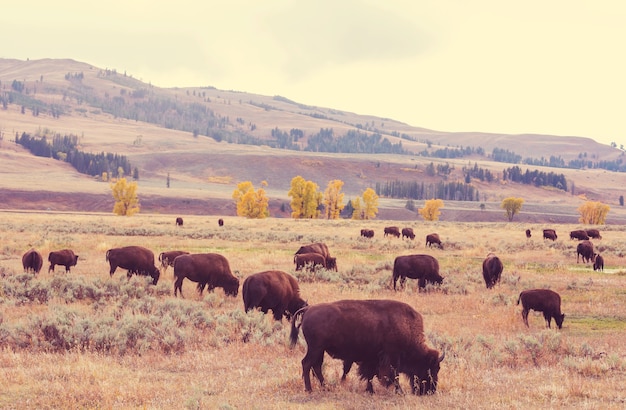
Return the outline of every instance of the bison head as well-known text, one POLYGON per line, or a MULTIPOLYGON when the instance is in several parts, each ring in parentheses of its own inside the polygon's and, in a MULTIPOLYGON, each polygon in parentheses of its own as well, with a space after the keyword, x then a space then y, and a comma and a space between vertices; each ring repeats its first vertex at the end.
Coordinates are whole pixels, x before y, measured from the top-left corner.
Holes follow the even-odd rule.
POLYGON ((445 353, 439 356, 439 352, 433 349, 428 349, 427 352, 416 352, 401 366, 400 371, 410 376, 413 394, 421 395, 430 394, 435 394, 438 382, 438 373, 440 369, 440 363, 445 359, 445 353))
POLYGON ((227 283, 224 284, 223 288, 226 295, 235 297, 238 295, 239 285, 239 281, 240 280, 235 277, 233 277, 231 281, 230 279, 227 283))

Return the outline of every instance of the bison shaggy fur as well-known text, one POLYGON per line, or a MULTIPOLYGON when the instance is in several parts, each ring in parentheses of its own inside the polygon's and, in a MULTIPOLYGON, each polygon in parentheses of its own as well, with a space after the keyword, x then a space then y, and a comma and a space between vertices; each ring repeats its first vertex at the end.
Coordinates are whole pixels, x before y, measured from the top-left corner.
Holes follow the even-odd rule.
POLYGON ((520 294, 517 303, 519 305, 521 301, 523 307, 522 316, 524 323, 529 328, 528 319, 529 310, 534 310, 538 312, 542 312, 548 328, 550 328, 552 319, 553 317, 559 329, 561 329, 565 315, 561 313, 561 298, 559 294, 549 289, 534 289, 522 291, 520 294))
POLYGON ((395 291, 398 278, 400 280, 400 284, 403 288, 407 278, 418 279, 418 288, 424 288, 427 283, 442 283, 443 279, 439 273, 439 263, 433 256, 423 254, 400 256, 395 258, 393 270, 393 286, 395 291))
POLYGON ((25 272, 31 272, 34 274, 38 274, 43 266, 43 260, 42 256, 36 249, 31 249, 23 254, 22 258, 22 262, 23 268, 25 272))
POLYGON ((212 253, 205 253, 201 254, 190 254, 178 256, 174 261, 174 275, 175 279, 174 288, 175 297, 179 291, 182 297, 182 283, 185 278, 198 283, 197 288, 201 295, 207 285, 210 292, 217 287, 221 287, 227 296, 237 296, 239 285, 239 279, 232 274, 228 261, 223 255, 212 253))
POLYGON ((242 293, 245 313, 254 308, 260 308, 263 313, 267 313, 269 309, 272 310, 274 319, 280 321, 284 315, 288 319, 307 303, 300 296, 299 286, 297 280, 292 276, 284 272, 276 270, 271 270, 253 274, 247 277, 244 281, 242 287, 242 293))
POLYGON ((503 269, 503 265, 500 259, 494 254, 490 253, 483 262, 482 266, 483 276, 486 286, 489 289, 495 286, 500 280, 503 269))
POLYGON ((66 272, 70 272, 70 267, 76 265, 79 257, 78 255, 75 255, 73 251, 69 249, 64 249, 57 251, 52 251, 49 253, 48 260, 50 263, 49 272, 53 272, 56 264, 57 265, 65 266, 66 272))
POLYGON ((110 265, 110 275, 112 277, 118 267, 127 270, 127 277, 129 278, 134 274, 149 276, 153 279, 153 284, 157 285, 160 275, 160 271, 155 265, 154 255, 152 251, 142 246, 127 246, 125 247, 115 248, 109 249, 106 253, 106 260, 110 265))
POLYGON ((296 344, 300 327, 307 343, 307 351, 302 361, 302 374, 306 391, 311 391, 310 372, 312 368, 322 387, 324 383, 322 368, 325 353, 336 359, 342 360, 344 365, 344 377, 352 363, 358 363, 360 378, 368 381, 366 391, 373 393, 372 380, 376 375, 384 386, 395 385, 397 392, 400 388, 396 375, 401 373, 408 376, 413 394, 430 394, 436 391, 441 361, 445 358, 438 351, 430 348, 425 343, 422 315, 405 303, 392 300, 341 300, 336 302, 319 304, 302 308, 292 317, 290 338, 292 347, 296 344), (295 324, 301 316, 300 325, 295 324))

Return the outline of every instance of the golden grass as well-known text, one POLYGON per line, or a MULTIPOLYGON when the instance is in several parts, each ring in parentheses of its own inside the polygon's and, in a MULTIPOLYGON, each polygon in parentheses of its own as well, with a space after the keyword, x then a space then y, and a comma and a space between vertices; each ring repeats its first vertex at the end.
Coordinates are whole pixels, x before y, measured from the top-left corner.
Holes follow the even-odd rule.
MULTIPOLYGON (((327 356, 323 369, 328 384, 322 390, 315 381, 312 394, 304 392, 300 363, 306 348, 302 335, 295 349, 288 348, 289 325, 284 321, 278 324, 258 313, 244 315, 242 298, 226 298, 221 290, 199 296, 190 282, 184 281, 185 300, 174 300, 172 268, 163 273, 155 294, 152 286, 132 281, 139 293, 144 285, 152 306, 159 308, 174 301, 182 308, 204 312, 216 325, 205 327, 182 327, 184 344, 168 353, 153 346, 128 349, 125 353, 78 347, 54 352, 40 344, 21 347, 8 344, 5 332, 32 328, 35 321, 69 311, 99 320, 110 311, 129 318, 144 299, 106 302, 55 297, 45 303, 19 301, 0 291, 0 358, 1 408, 320 408, 373 409, 385 407, 406 408, 571 408, 616 409, 626 406, 626 376, 626 279, 623 256, 626 252, 626 229, 619 225, 602 228, 603 239, 595 242, 605 256, 606 273, 593 272, 590 265, 575 264, 575 242, 565 238, 575 226, 557 225, 556 230, 563 233, 556 242, 544 242, 538 234, 527 240, 522 227, 513 223, 486 223, 406 222, 399 225, 412 226, 417 236, 415 241, 383 237, 382 230, 391 221, 253 220, 224 216, 225 227, 218 228, 217 217, 185 216, 185 227, 175 227, 172 216, 146 215, 119 217, 106 214, 57 214, 2 212, 4 222, 0 229, 0 282, 6 290, 21 273, 21 254, 33 245, 46 259, 48 251, 68 247, 81 256, 68 278, 82 278, 85 283, 126 284, 125 272, 119 269, 111 280, 104 254, 108 248, 129 245, 143 245, 158 253, 165 250, 182 249, 194 252, 219 252, 229 259, 232 270, 242 278, 259 271, 278 268, 299 277, 302 295, 311 304, 347 298, 391 298, 409 303, 424 315, 428 344, 446 352, 437 394, 427 397, 398 395, 374 382, 375 395, 368 395, 355 370, 341 384, 341 363, 327 356), (390 288, 391 266, 396 255, 427 252, 439 259, 444 285, 420 293, 411 279, 404 290, 395 292, 390 288), (520 290, 547 286, 561 294, 565 318, 563 330, 546 329, 542 315, 532 312, 529 317, 530 329, 523 325, 517 300, 520 290), (337 259, 339 272, 294 273, 292 255, 301 244, 323 240, 337 259), (490 291, 484 287, 480 265, 488 252, 495 252, 505 264, 502 282, 490 291), (438 231, 446 250, 424 248, 425 235, 438 231), (377 233, 371 241, 359 237, 360 228, 372 228, 377 233), (242 325, 241 316, 250 320, 242 325)), ((67 278, 62 268, 48 275, 46 263, 34 283, 67 278)), ((408 381, 400 380, 404 390, 409 392, 408 381)), ((542 226, 529 227, 538 233, 542 226)))

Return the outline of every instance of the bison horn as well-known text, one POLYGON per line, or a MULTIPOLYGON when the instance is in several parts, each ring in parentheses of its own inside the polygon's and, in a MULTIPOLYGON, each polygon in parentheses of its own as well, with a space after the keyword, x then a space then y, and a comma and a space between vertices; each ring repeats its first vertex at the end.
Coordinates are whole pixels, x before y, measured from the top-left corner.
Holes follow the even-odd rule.
POLYGON ((438 362, 442 362, 444 360, 445 356, 445 350, 440 357, 439 356, 438 362))

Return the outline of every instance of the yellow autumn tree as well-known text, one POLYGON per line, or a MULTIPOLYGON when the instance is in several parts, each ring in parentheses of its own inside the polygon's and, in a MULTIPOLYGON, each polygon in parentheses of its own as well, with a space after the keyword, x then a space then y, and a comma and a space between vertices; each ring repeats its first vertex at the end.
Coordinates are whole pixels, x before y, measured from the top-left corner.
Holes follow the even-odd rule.
POLYGON ((344 182, 340 180, 331 180, 328 184, 326 189, 324 193, 323 204, 324 202, 324 217, 327 219, 338 219, 342 210, 345 206, 344 202, 343 204, 344 193, 341 192, 344 182))
POLYGON ((319 208, 322 198, 322 194, 318 190, 318 185, 310 181, 306 181, 302 176, 297 176, 292 179, 290 189, 288 194, 292 199, 290 205, 292 210, 291 217, 297 219, 305 218, 309 219, 314 218, 318 218, 320 213, 319 208))
POLYGON ((370 188, 367 188, 362 195, 364 211, 364 219, 368 220, 375 218, 378 212, 378 201, 379 197, 376 193, 374 189, 370 188))
POLYGON ((361 203, 361 198, 359 197, 354 198, 356 199, 351 200, 351 202, 353 210, 352 214, 351 219, 358 220, 364 219, 364 216, 363 207, 361 203))
MULTIPOLYGON (((253 184, 249 181, 245 181, 238 184, 237 187, 233 192, 232 197, 235 201, 237 208, 237 215, 253 219, 255 218, 260 219, 269 216, 268 206, 269 204, 269 200, 264 189, 260 188, 255 191, 253 184)), ((264 181, 262 185, 268 185, 264 181)))
POLYGON ((137 182, 131 182, 129 184, 125 178, 119 178, 115 184, 111 184, 112 194, 115 200, 113 211, 116 215, 129 216, 139 212, 140 209, 137 194, 137 182))
POLYGON ((601 225, 606 223, 606 218, 610 209, 609 205, 604 204, 600 202, 594 201, 587 201, 578 208, 580 215, 579 221, 584 224, 594 224, 601 225))
POLYGON ((501 203, 500 207, 505 210, 508 221, 512 221, 514 216, 519 213, 521 209, 524 202, 524 198, 509 197, 504 199, 501 203))
POLYGON ((444 207, 444 202, 440 199, 433 199, 429 200, 426 200, 423 208, 418 210, 418 213, 422 216, 424 220, 429 221, 435 221, 439 220, 439 217, 441 213, 440 208, 444 207))

